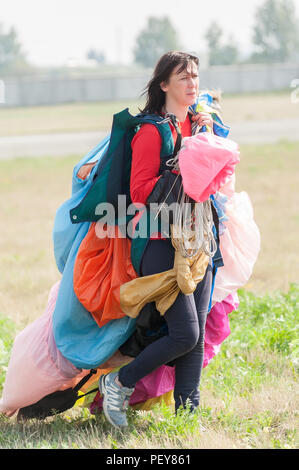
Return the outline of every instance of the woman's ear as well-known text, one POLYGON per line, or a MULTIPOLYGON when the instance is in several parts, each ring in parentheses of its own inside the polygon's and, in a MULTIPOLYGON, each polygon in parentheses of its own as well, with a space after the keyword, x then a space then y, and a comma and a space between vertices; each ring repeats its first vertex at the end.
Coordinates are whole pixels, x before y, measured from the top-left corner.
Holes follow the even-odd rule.
POLYGON ((160 87, 163 92, 167 92, 168 90, 168 86, 166 82, 164 81, 160 83, 160 87))

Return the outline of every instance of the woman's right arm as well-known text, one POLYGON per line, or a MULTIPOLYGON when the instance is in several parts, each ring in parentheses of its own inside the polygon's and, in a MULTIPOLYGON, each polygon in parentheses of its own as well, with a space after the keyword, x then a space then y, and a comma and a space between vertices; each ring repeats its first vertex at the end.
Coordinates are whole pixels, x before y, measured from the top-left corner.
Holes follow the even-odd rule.
POLYGON ((162 142, 162 140, 159 132, 153 124, 144 124, 136 134, 133 139, 131 144, 132 150, 132 161, 131 172, 130 189, 131 199, 134 204, 137 203, 145 204, 148 197, 159 178, 160 158, 160 153, 162 142))

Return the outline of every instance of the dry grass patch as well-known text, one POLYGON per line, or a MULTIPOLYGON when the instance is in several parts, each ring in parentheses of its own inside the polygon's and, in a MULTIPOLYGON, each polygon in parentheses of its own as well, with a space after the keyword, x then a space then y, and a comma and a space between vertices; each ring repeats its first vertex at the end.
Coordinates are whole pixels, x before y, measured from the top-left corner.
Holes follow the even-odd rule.
POLYGON ((286 292, 291 282, 297 282, 299 278, 299 218, 298 211, 299 201, 298 184, 299 162, 299 143, 282 142, 275 145, 241 145, 241 161, 236 170, 237 178, 236 191, 247 191, 253 204, 255 220, 261 232, 261 251, 254 269, 254 273, 248 284, 247 288, 261 294, 265 292, 271 292, 281 289, 286 292))
POLYGON ((290 91, 262 93, 246 93, 234 95, 223 95, 223 103, 222 107, 223 113, 227 122, 234 122, 260 120, 287 119, 299 119, 299 105, 291 102, 291 88, 290 91))
MULTIPOLYGON (((112 115, 128 107, 131 113, 136 113, 145 104, 143 99, 126 101, 83 103, 73 103, 49 106, 41 106, 18 108, 0 108, 0 136, 24 135, 61 132, 73 132, 99 130, 106 131, 110 129, 112 122, 112 115)), ((299 105, 291 103, 291 90, 270 93, 248 93, 232 95, 222 94, 222 106, 224 119, 227 124, 243 121, 254 120, 290 119, 299 117, 299 105)))

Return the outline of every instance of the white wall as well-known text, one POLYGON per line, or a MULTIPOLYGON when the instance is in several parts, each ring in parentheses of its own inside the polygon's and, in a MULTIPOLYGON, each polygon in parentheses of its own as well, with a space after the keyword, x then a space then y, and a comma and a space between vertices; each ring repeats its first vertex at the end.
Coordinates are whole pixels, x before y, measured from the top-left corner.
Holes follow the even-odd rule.
MULTIPOLYGON (((27 106, 77 102, 111 101, 135 99, 140 95, 149 79, 150 75, 141 75, 137 76, 125 76, 68 78, 38 77, 18 77, 0 78, 2 93, 0 97, 0 107, 27 106)), ((263 64, 236 66, 214 66, 200 71, 200 88, 220 88, 223 93, 238 93, 260 91, 269 91, 290 88, 293 80, 299 78, 299 61, 298 63, 267 65, 263 64)))

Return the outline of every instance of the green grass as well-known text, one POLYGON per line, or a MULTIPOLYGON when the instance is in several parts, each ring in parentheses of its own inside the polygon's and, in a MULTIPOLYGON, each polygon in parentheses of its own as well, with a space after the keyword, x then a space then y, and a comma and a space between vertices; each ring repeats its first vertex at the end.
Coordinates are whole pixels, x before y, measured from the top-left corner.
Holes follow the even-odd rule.
MULTIPOLYGON (((224 342, 219 353, 204 370, 201 385, 201 406, 194 415, 183 409, 175 416, 172 409, 163 404, 155 406, 150 412, 129 410, 129 427, 123 431, 116 430, 107 422, 103 414, 91 415, 88 409, 76 407, 64 413, 42 421, 32 420, 25 422, 20 422, 1 416, 0 421, 0 448, 48 448, 52 449, 71 448, 104 448, 108 449, 135 448, 296 448, 298 444, 298 410, 296 394, 299 362, 297 329, 299 309, 299 285, 292 284, 287 293, 278 292, 271 295, 259 296, 239 290, 240 304, 239 309, 230 314, 231 335, 224 342), (199 421, 206 431, 202 432, 198 425, 199 421)), ((2 348, 0 357, 2 370, 5 370, 15 330, 11 321, 1 318, 1 337, 6 337, 6 346, 2 348)))
POLYGON ((212 384, 213 393, 229 395, 231 390, 238 386, 239 395, 246 397, 267 381, 273 380, 273 373, 283 372, 283 368, 287 366, 294 375, 298 372, 299 358, 298 324, 299 316, 299 285, 292 284, 288 292, 284 293, 279 292, 274 294, 257 297, 252 293, 243 290, 239 290, 240 304, 238 310, 231 313, 230 322, 232 333, 228 340, 223 343, 221 354, 215 357, 212 365, 207 368, 206 375, 210 385, 212 384))
POLYGON ((0 395, 4 384, 5 375, 14 339, 16 332, 16 326, 14 322, 10 319, 6 317, 0 315, 0 395))

